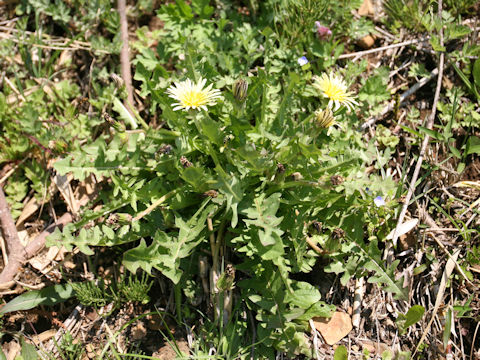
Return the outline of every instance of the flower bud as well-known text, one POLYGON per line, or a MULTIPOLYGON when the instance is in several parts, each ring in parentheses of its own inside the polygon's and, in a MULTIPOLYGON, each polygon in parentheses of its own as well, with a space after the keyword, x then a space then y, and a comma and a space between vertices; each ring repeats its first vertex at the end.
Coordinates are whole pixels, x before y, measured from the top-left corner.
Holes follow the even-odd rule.
POLYGON ((115 84, 118 89, 120 89, 125 85, 124 81, 121 77, 114 73, 110 74, 110 77, 115 84))
POLYGON ((332 36, 332 32, 328 27, 322 26, 320 22, 316 20, 315 25, 317 29, 317 35, 320 40, 325 40, 331 36, 332 36))
POLYGON ((335 119, 331 110, 328 107, 324 110, 319 110, 315 111, 315 117, 316 123, 318 127, 326 129, 327 128, 334 124, 335 120, 335 119))
POLYGON ((217 289, 221 291, 226 291, 231 290, 234 288, 235 282, 234 284, 235 276, 235 270, 233 266, 234 265, 228 264, 226 268, 224 273, 221 274, 217 281, 216 285, 217 289))
POLYGON ((180 162, 183 167, 186 168, 193 166, 193 165, 185 156, 181 156, 180 158, 180 162))
POLYGON ((107 123, 114 128, 117 132, 122 133, 126 132, 126 128, 124 124, 120 122, 117 121, 113 118, 106 112, 104 112, 103 115, 104 118, 107 123))
POLYGON ((235 98, 238 102, 244 102, 247 97, 248 84, 244 79, 240 78, 234 83, 233 88, 233 94, 235 98))

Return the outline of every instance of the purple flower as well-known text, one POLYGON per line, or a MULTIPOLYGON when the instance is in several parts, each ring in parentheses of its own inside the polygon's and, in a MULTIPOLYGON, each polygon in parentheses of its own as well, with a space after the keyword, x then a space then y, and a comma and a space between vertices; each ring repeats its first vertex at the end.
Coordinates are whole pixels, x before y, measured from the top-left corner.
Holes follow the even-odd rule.
POLYGON ((378 207, 386 206, 384 205, 386 204, 383 198, 381 197, 383 196, 377 196, 374 200, 375 205, 378 207))
POLYGON ((303 66, 309 63, 308 59, 304 56, 300 57, 297 61, 300 66, 303 66))
POLYGON ((322 26, 320 22, 316 20, 315 25, 317 29, 317 35, 320 40, 325 40, 331 36, 332 36, 332 32, 328 27, 322 26))

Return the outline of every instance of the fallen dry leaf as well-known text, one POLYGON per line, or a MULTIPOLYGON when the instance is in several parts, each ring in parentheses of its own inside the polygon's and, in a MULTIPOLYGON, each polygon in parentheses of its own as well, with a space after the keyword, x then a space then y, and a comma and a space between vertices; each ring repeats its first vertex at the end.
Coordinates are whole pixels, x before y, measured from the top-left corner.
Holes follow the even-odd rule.
POLYGON ((18 227, 27 219, 32 215, 38 210, 40 206, 37 201, 35 197, 32 197, 25 205, 22 211, 22 212, 17 220, 16 225, 18 227))
POLYGON ((315 327, 320 333, 325 340, 328 345, 332 345, 339 341, 347 335, 352 329, 352 323, 351 319, 349 315, 345 313, 337 311, 333 315, 330 319, 326 318, 318 318, 320 317, 313 318, 313 320, 315 327))
POLYGON ((67 251, 62 247, 60 250, 57 246, 53 246, 49 248, 47 252, 42 253, 36 256, 29 260, 30 265, 39 271, 42 272, 51 264, 53 260, 55 260, 60 253, 64 253, 67 251))
MULTIPOLYGON (((397 236, 398 237, 399 237, 407 233, 413 229, 417 226, 419 220, 416 218, 407 221, 403 223, 398 227, 397 236)), ((386 239, 390 240, 393 239, 395 232, 396 229, 394 229, 387 235, 386 239)))
POLYGON ((19 343, 14 340, 10 341, 10 342, 3 345, 3 351, 6 352, 6 359, 9 360, 14 360, 20 352, 21 351, 21 347, 19 343))
POLYGON ((411 248, 414 247, 417 242, 417 237, 414 235, 416 234, 411 232, 400 236, 399 239, 399 245, 402 250, 406 250, 411 248))
POLYGON ((139 321, 138 323, 133 326, 132 325, 131 334, 133 340, 139 340, 144 338, 147 334, 147 330, 143 322, 139 321))
POLYGON ((375 41, 374 37, 371 35, 366 35, 366 36, 357 41, 357 43, 360 47, 364 49, 368 49, 372 47, 374 45, 375 41))
POLYGON ((366 340, 362 341, 362 348, 367 350, 371 354, 376 354, 381 355, 384 351, 389 350, 389 348, 386 344, 382 343, 378 343, 370 340, 366 340))
POLYGON ((49 329, 37 335, 32 336, 32 339, 36 346, 37 345, 38 346, 40 344, 52 338, 56 335, 57 330, 55 329, 49 329))
POLYGON ((363 3, 358 10, 358 15, 361 16, 373 15, 374 13, 374 9, 371 0, 364 0, 363 3))
MULTIPOLYGON (((151 354, 155 357, 153 358, 157 358, 161 360, 167 360, 179 358, 177 353, 172 347, 172 345, 168 344, 166 344, 156 351, 154 354, 151 354)), ((190 353, 190 348, 189 350, 188 342, 182 339, 183 340, 175 340, 175 343, 179 350, 185 355, 190 353)))
POLYGON ((70 183, 74 177, 71 174, 67 175, 60 175, 58 174, 52 177, 52 182, 56 185, 62 196, 69 209, 73 214, 77 213, 79 209, 79 205, 75 200, 72 189, 70 183))

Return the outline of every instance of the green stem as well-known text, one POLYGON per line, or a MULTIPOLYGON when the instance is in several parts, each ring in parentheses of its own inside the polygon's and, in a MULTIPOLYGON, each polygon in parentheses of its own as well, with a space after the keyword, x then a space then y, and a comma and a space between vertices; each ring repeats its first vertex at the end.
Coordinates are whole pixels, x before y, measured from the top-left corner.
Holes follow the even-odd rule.
POLYGON ((176 283, 174 287, 175 305, 177 318, 178 324, 182 324, 183 318, 182 320, 181 305, 182 297, 180 283, 176 283))
POLYGON ((316 187, 321 185, 317 182, 308 181, 304 180, 300 180, 298 181, 293 181, 285 182, 282 184, 280 184, 271 188, 267 190, 267 195, 269 195, 283 189, 291 188, 295 187, 304 186, 316 187))
POLYGON ((132 221, 137 221, 139 220, 150 213, 156 208, 171 197, 177 193, 180 189, 181 188, 178 188, 164 195, 153 203, 145 210, 135 216, 132 221))
POLYGON ((160 128, 161 129, 156 129, 152 135, 154 136, 150 136, 154 139, 159 139, 163 140, 163 139, 155 137, 156 134, 163 135, 169 137, 176 138, 181 136, 181 134, 180 132, 166 129, 160 128))
POLYGON ((128 107, 131 112, 135 117, 135 118, 145 130, 148 130, 149 128, 148 124, 141 118, 137 112, 129 102, 127 100, 127 103, 128 107))
MULTIPOLYGON (((207 138, 203 135, 202 134, 202 130, 201 125, 198 119, 198 117, 199 113, 195 112, 195 113, 191 112, 194 122, 198 132, 204 139, 207 146, 209 155, 211 156, 215 164, 217 169, 222 176, 227 177, 227 175, 225 171, 222 167, 214 150, 208 138, 207 138)), ((208 113, 204 112, 205 116, 209 117, 208 113)))

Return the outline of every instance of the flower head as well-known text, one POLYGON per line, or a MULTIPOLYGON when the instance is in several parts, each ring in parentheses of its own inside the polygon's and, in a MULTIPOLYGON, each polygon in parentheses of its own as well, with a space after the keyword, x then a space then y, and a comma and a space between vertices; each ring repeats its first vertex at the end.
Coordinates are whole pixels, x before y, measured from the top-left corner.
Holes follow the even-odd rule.
POLYGON ((323 73, 321 77, 317 76, 314 76, 314 81, 313 86, 322 93, 326 97, 330 99, 328 105, 331 109, 333 104, 335 104, 334 111, 336 111, 342 104, 348 109, 352 109, 354 105, 359 105, 353 98, 353 94, 347 90, 346 83, 339 77, 333 74, 327 74, 323 73))
POLYGON ((332 32, 328 27, 322 26, 320 22, 316 20, 315 24, 317 32, 317 37, 318 35, 319 39, 324 40, 328 38, 332 35, 332 32))
POLYGON ((187 110, 200 108, 207 111, 207 105, 215 105, 217 99, 221 98, 220 91, 217 89, 212 89, 212 84, 204 88, 207 79, 200 78, 196 84, 189 79, 181 82, 176 82, 166 90, 170 97, 178 101, 178 102, 172 104, 174 111, 181 109, 187 110))
POLYGON ((378 207, 386 206, 384 205, 386 204, 383 198, 381 197, 383 196, 377 196, 374 200, 374 204, 378 207))
POLYGON ((308 59, 304 56, 300 57, 297 61, 300 66, 303 66, 309 63, 308 59))
POLYGON ((326 110, 320 110, 315 111, 315 116, 316 124, 321 128, 327 128, 334 124, 335 123, 335 119, 332 112, 329 108, 324 109, 326 110))

